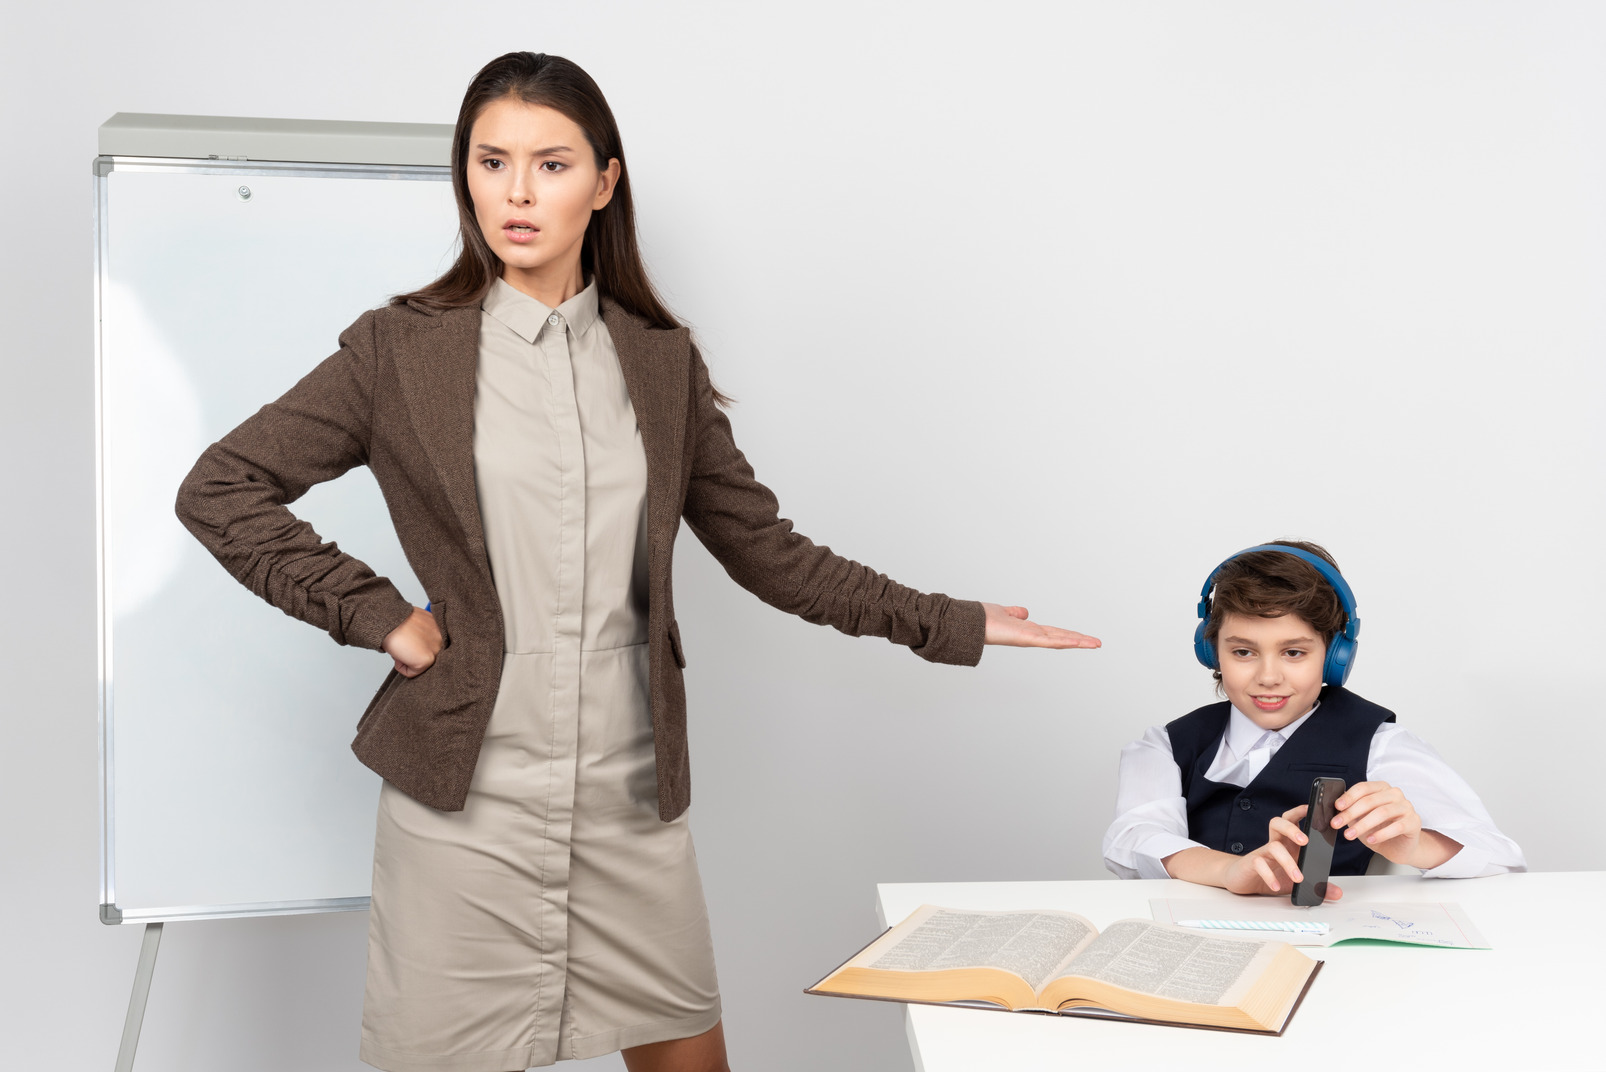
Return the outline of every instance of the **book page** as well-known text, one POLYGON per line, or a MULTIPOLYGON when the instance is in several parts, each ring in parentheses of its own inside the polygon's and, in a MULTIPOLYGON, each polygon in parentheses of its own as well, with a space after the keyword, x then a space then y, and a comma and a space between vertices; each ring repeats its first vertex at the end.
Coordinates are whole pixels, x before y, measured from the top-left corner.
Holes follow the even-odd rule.
POLYGON ((929 971, 986 967, 1005 970, 1020 976, 1036 992, 1059 972, 1096 933, 1090 922, 1069 913, 1043 912, 978 912, 924 906, 849 964, 880 970, 929 971))
POLYGON ((1110 926, 1059 974, 1074 975, 1173 1000, 1212 1005, 1236 1005, 1281 944, 1235 938, 1223 938, 1139 920, 1122 920, 1110 926))

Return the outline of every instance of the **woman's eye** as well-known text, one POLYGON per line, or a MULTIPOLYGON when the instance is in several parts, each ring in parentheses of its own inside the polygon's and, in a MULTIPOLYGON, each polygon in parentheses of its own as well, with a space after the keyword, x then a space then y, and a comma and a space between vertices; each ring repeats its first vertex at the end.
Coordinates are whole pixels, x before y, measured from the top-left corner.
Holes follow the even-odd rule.
POLYGON ((556 172, 562 170, 563 164, 554 160, 549 160, 544 162, 540 165, 542 169, 551 172, 556 172))
POLYGON ((503 162, 495 158, 491 158, 483 161, 485 168, 492 170, 502 170, 503 162))

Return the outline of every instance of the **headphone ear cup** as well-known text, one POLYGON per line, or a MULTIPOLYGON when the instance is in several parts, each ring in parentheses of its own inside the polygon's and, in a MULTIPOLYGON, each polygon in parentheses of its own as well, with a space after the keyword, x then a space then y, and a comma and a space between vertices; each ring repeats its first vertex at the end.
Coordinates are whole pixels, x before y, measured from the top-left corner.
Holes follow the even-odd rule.
POLYGON ((1217 651, 1214 644, 1205 636, 1207 622, 1202 620, 1198 623, 1194 636, 1194 651, 1198 662, 1207 668, 1213 670, 1218 669, 1217 651))
POLYGON ((1323 683, 1332 686, 1342 686, 1350 675, 1358 647, 1357 641, 1339 633, 1330 641, 1323 669, 1323 683))

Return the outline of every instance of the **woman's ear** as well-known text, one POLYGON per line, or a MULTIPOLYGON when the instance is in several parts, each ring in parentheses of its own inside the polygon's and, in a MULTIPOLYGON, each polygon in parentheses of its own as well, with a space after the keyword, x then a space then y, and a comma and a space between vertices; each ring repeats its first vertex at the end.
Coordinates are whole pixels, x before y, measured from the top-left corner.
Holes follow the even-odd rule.
POLYGON ((597 192, 593 204, 593 210, 599 210, 603 208, 611 201, 620 173, 620 161, 616 158, 611 158, 606 168, 599 173, 597 192))

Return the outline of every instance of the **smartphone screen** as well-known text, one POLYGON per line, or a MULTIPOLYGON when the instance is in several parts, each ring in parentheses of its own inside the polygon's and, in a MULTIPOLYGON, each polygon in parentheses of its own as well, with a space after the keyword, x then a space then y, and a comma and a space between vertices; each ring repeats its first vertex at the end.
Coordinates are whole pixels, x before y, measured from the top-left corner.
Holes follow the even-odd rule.
POLYGON ((1306 817, 1301 823, 1301 831, 1307 835, 1307 843, 1300 848, 1297 863, 1303 878, 1294 885, 1291 896, 1292 904, 1299 906, 1316 906, 1324 903, 1338 831, 1332 827, 1336 802, 1348 786, 1342 778, 1318 777, 1312 782, 1306 817))

